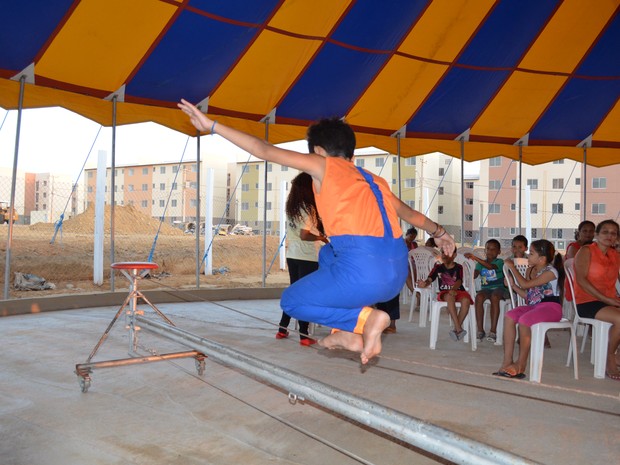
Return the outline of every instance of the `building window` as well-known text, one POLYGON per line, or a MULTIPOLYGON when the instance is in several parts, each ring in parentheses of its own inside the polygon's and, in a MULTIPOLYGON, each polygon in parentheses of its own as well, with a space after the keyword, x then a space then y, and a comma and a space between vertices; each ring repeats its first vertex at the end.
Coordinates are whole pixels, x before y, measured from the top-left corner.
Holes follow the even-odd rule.
POLYGON ((564 179, 562 178, 556 178, 552 180, 552 188, 555 189, 563 189, 564 187, 564 179))
POLYGON ((273 163, 268 163, 267 166, 267 172, 272 172, 273 168, 273 163))
POLYGON ((415 166, 416 164, 416 157, 410 157, 405 159, 405 166, 415 166))
POLYGON ((129 168, 128 171, 128 176, 133 176, 134 174, 134 170, 133 168, 129 168))
POLYGON ((166 172, 166 168, 165 166, 161 166, 160 169, 160 174, 165 174, 166 172))
POLYGON ((579 178, 575 178, 575 185, 581 185, 580 178, 578 177, 579 178))
POLYGON ((537 214, 537 205, 536 203, 532 203, 531 205, 530 203, 530 213, 533 214, 537 214))
POLYGON ((488 210, 489 214, 499 214, 501 209, 501 205, 492 203, 493 204, 489 204, 488 210))
POLYGON ((592 214, 594 214, 601 215, 606 214, 606 204, 600 203, 593 203, 592 206, 592 214))
POLYGON ((178 165, 176 165, 172 167, 172 173, 177 173, 178 171, 178 165))
POLYGON ((177 207, 177 201, 176 199, 172 199, 171 202, 171 207, 177 207))
POLYGON ((142 191, 148 191, 148 184, 142 184, 142 191))
POLYGON ((133 184, 129 184, 128 186, 128 190, 129 192, 133 192, 134 190, 134 186, 133 184))
POLYGON ((602 177, 598 178, 593 178, 592 181, 592 188, 595 189, 605 189, 606 187, 606 178, 602 177))
POLYGON ((492 190, 499 190, 501 187, 501 180, 491 180, 489 183, 489 189, 492 190))
POLYGON ((375 167, 383 167, 384 165, 384 159, 382 158, 375 158, 375 167))
POLYGON ((500 228, 488 228, 488 237, 491 238, 499 238, 500 236, 500 228))
POLYGON ((444 210, 443 206, 439 205, 441 206, 438 206, 438 214, 443 214, 444 210))
POLYGON ((466 198, 465 200, 465 204, 468 205, 473 205, 474 201, 473 203, 473 198, 466 198))
POLYGON ((160 201, 159 199, 159 206, 161 207, 165 207, 165 200, 161 199, 160 201))
POLYGON ((268 211, 272 209, 272 202, 266 202, 266 210, 268 210, 268 211))
POLYGON ((575 208, 573 208, 577 211, 580 211, 580 203, 575 203, 575 208))
POLYGON ((473 221, 473 214, 465 214, 465 221, 473 221))
POLYGON ((513 227, 511 227, 510 230, 510 235, 513 236, 517 235, 517 228, 513 227))
POLYGON ((551 231, 552 239, 562 239, 563 237, 563 230, 561 229, 554 229, 554 227, 551 231))
POLYGON ((249 203, 247 202, 242 202, 241 205, 241 210, 244 211, 248 211, 249 209, 249 203))
POLYGON ((197 199, 193 198, 194 199, 190 199, 190 207, 195 207, 193 208, 197 207, 197 199))
POLYGON ((268 182, 266 186, 267 186, 266 190, 268 191, 272 191, 272 183, 268 182))
POLYGON ((355 162, 356 166, 359 167, 363 168, 365 165, 365 160, 363 159, 356 159, 355 162))
POLYGON ((416 179, 414 178, 406 178, 404 182, 405 186, 405 188, 415 188, 416 186, 416 179))
POLYGON ((438 171, 438 175, 439 177, 443 177, 445 172, 445 169, 443 168, 439 168, 438 171))
POLYGON ((148 168, 143 168, 142 170, 142 174, 144 175, 148 175, 148 168))
POLYGON ((516 211, 516 205, 515 203, 511 203, 510 207, 511 211, 516 211))
POLYGON ((494 157, 489 160, 489 165, 490 167, 494 167, 501 166, 501 157, 494 157))
POLYGON ((538 189, 538 179, 527 179, 526 184, 527 182, 527 186, 529 186, 531 190, 538 189))
POLYGON ((556 160, 551 163, 555 164, 564 164, 564 159, 560 159, 562 160, 556 160))
POLYGON ((415 200, 408 200, 404 202, 410 207, 410 208, 415 209, 415 200))
POLYGON ((245 183, 247 184, 242 184, 242 192, 249 192, 249 184, 245 183))
POLYGON ((289 167, 287 166, 281 165, 281 171, 283 172, 288 171, 289 167))
POLYGON ((557 204, 552 204, 552 213, 557 214, 562 214, 563 212, 563 204, 561 203, 555 203, 557 204))
POLYGON ((160 190, 162 191, 166 190, 165 183, 160 183, 160 190))
POLYGON ((438 194, 440 195, 444 195, 444 187, 442 186, 440 187, 438 187, 438 194))
POLYGON ((538 237, 537 230, 537 228, 532 228, 531 231, 531 236, 533 239, 538 237))
POLYGON ((88 186, 88 192, 91 193, 93 192, 93 186, 88 186))
POLYGON ((469 230, 468 230, 466 231, 465 232, 465 237, 468 238, 473 238, 473 231, 469 230))
POLYGON ((466 182, 465 185, 466 189, 473 189, 474 187, 474 183, 472 182, 466 182))
POLYGON ((516 187, 517 183, 517 180, 516 179, 512 179, 511 181, 511 185, 512 187, 516 187))
POLYGON ((142 200, 141 203, 141 207, 144 208, 148 208, 148 201, 146 200, 142 200))
POLYGON ((178 186, 179 185, 175 182, 173 182, 172 185, 172 190, 177 190, 178 186))

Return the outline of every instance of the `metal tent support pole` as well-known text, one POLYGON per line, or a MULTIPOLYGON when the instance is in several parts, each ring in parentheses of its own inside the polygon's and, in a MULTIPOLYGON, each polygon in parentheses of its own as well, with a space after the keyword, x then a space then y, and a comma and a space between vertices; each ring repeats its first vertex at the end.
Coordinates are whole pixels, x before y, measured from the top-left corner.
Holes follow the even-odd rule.
POLYGON ((23 104, 25 89, 26 75, 20 76, 20 88, 19 95, 15 145, 11 184, 11 188, 9 212, 8 231, 5 262, 4 287, 4 300, 9 299, 10 271, 13 231, 13 222, 15 207, 16 183, 20 136, 21 130, 21 118, 23 110, 23 104))
MULTIPOLYGON (((111 264, 115 262, 115 195, 116 167, 115 158, 117 119, 117 95, 112 96, 112 132, 111 155, 111 190, 110 213, 110 262, 111 264)), ((115 270, 111 268, 110 281, 110 288, 113 293, 115 290, 115 270)))
POLYGON ((348 393, 313 379, 242 353, 228 347, 167 324, 138 316, 137 320, 142 328, 191 348, 207 356, 213 361, 242 370, 251 376, 289 392, 289 399, 292 403, 297 400, 310 401, 406 443, 458 464, 494 465, 507 464, 533 464, 529 460, 478 442, 371 401, 348 393))
POLYGON ((461 218, 461 246, 464 246, 464 235, 465 213, 464 214, 465 207, 465 197, 464 164, 465 160, 464 155, 464 143, 465 141, 463 137, 460 138, 461 166, 461 218))
MULTIPOLYGON (((264 196, 263 203, 264 201, 263 228, 263 238, 262 245, 263 249, 262 253, 263 258, 262 277, 262 287, 265 288, 266 286, 267 262, 267 215, 267 206, 268 194, 267 190, 268 174, 268 169, 269 163, 266 161, 264 161, 264 196)), ((265 121, 265 141, 269 141, 269 124, 270 118, 266 116, 265 121)))
MULTIPOLYGON (((396 133, 397 151, 397 158, 398 162, 397 169, 397 194, 399 199, 402 200, 402 192, 401 185, 402 187, 401 172, 401 148, 400 133, 396 133)), ((399 218, 399 222, 400 224, 402 230, 403 228, 403 220, 399 218)))
POLYGON ((584 143, 583 150, 582 179, 581 186, 583 197, 581 209, 582 215, 582 221, 585 221, 587 213, 586 211, 587 207, 586 203, 587 197, 587 145, 584 143))
MULTIPOLYGON (((196 272, 196 288, 200 289, 200 269, 202 262, 200 250, 201 200, 201 190, 200 186, 201 180, 201 159, 200 154, 201 140, 200 131, 197 130, 197 142, 196 165, 196 210, 195 233, 195 243, 196 265, 195 274, 196 272)), ((206 225, 206 217, 205 220, 205 235, 207 226, 211 229, 212 225, 206 225)))
POLYGON ((519 234, 523 234, 522 227, 522 153, 523 143, 521 140, 519 143, 519 178, 518 201, 518 222, 519 234))

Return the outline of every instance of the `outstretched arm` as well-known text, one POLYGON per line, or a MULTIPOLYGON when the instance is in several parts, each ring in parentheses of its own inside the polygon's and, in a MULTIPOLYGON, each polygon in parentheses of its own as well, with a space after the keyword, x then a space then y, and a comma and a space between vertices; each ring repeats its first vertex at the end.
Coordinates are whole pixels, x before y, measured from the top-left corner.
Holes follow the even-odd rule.
POLYGON ((263 160, 294 168, 309 174, 320 183, 322 180, 325 168, 325 158, 316 154, 306 154, 279 148, 259 138, 227 126, 210 119, 195 106, 183 99, 177 105, 182 111, 188 115, 192 124, 201 132, 212 131, 226 139, 238 147, 263 160))
POLYGON ((416 227, 424 230, 434 238, 437 245, 447 255, 451 256, 455 248, 455 243, 453 238, 446 232, 444 228, 421 213, 411 208, 392 194, 391 199, 392 204, 400 218, 412 225, 416 227))

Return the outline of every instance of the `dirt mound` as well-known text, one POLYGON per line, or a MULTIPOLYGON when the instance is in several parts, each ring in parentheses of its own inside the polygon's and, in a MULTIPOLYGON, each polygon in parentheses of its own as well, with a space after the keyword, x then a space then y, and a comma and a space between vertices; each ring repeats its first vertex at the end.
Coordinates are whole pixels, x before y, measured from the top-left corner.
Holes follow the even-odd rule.
MULTIPOLYGON (((160 225, 160 221, 145 214, 139 211, 134 206, 115 206, 115 234, 149 234, 154 235, 160 229, 160 234, 165 235, 183 235, 183 231, 164 222, 160 225)), ((68 233, 83 234, 94 234, 95 210, 94 206, 89 206, 85 212, 63 222, 63 231, 68 233)), ((110 216, 111 210, 109 205, 106 205, 104 212, 104 230, 107 235, 110 229, 110 216)), ((37 223, 28 228, 34 231, 53 230, 53 225, 49 223, 37 223)))

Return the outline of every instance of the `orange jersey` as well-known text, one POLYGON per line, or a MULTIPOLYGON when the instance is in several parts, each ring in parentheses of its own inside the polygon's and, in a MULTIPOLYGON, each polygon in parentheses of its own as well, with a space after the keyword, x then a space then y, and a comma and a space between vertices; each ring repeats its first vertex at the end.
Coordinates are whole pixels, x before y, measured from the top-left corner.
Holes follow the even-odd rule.
MULTIPOLYGON (((384 237, 384 226, 377 200, 371 189, 369 184, 351 161, 338 157, 326 157, 326 166, 320 193, 315 193, 316 204, 326 232, 327 236, 339 236, 346 235, 380 237, 384 237)), ((402 237, 402 232, 397 214, 390 200, 393 195, 386 181, 382 178, 371 174, 381 193, 394 238, 402 237)))

